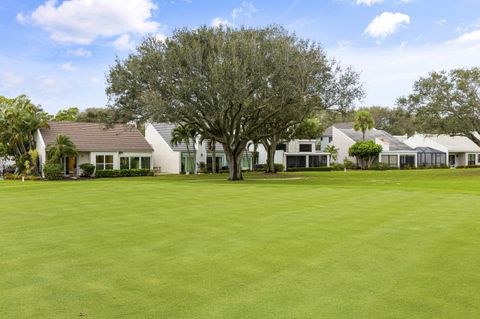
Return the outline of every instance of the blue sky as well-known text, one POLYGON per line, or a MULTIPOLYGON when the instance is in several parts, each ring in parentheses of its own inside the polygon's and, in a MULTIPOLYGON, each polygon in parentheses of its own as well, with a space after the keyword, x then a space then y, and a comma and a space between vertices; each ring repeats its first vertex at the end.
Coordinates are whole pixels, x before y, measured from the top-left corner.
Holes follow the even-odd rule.
POLYGON ((432 70, 437 70, 480 65, 480 0, 311 0, 267 1, 145 0, 49 0, 0 0, 0 95, 11 97, 24 93, 51 112, 71 106, 82 108, 106 106, 107 102, 105 94, 105 75, 116 56, 125 57, 143 37, 149 34, 162 38, 168 37, 176 27, 196 28, 201 25, 263 26, 274 23, 282 25, 301 36, 321 43, 329 55, 361 72, 368 95, 360 105, 378 105, 393 106, 397 97, 409 93, 414 80, 432 70))

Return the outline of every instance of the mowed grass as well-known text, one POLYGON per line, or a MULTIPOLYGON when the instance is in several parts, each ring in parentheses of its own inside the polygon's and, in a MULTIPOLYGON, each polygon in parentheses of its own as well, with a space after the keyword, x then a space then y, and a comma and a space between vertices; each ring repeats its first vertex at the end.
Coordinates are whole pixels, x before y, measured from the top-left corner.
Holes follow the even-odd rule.
POLYGON ((366 172, 327 172, 284 174, 283 178, 266 178, 260 174, 247 175, 247 181, 232 183, 224 181, 225 176, 168 176, 145 178, 55 182, 0 181, 0 318, 332 318, 479 318, 480 311, 480 169, 366 172))

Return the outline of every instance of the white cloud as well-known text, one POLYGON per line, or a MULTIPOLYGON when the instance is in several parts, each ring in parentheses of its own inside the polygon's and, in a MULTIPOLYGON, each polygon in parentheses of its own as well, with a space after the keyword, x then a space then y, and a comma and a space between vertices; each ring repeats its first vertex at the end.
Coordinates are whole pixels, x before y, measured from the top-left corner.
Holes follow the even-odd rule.
POLYGON ((373 38, 378 38, 382 39, 394 33, 401 27, 410 24, 410 18, 408 15, 400 13, 383 12, 383 13, 375 17, 370 23, 367 27, 364 32, 373 38))
POLYGON ((134 48, 135 44, 130 40, 130 36, 127 34, 125 34, 116 39, 112 44, 117 50, 124 51, 130 50, 134 48))
POLYGON ((371 6, 375 4, 378 4, 383 2, 383 0, 356 0, 356 4, 358 5, 362 5, 371 6))
POLYGON ((24 78, 21 76, 15 73, 11 72, 6 72, 0 75, 0 88, 5 87, 3 88, 13 89, 17 88, 22 85, 23 81, 24 83, 24 78))
POLYGON ((219 17, 215 17, 211 22, 211 26, 215 27, 226 26, 233 26, 235 25, 231 22, 225 19, 219 17))
POLYGON ((83 48, 79 48, 77 49, 73 50, 69 50, 68 49, 67 54, 71 56, 81 57, 85 57, 87 58, 92 56, 92 52, 83 48))
POLYGON ((480 30, 476 30, 474 31, 468 32, 460 36, 454 40, 449 42, 458 43, 463 43, 480 42, 480 30))
POLYGON ((25 24, 27 19, 24 14, 20 12, 21 13, 18 13, 15 17, 16 20, 21 24, 25 24))
MULTIPOLYGON (((36 8, 28 17, 32 24, 37 25, 49 32, 51 38, 59 42, 85 44, 89 44, 99 37, 111 37, 123 35, 127 33, 143 34, 156 32, 161 24, 152 20, 152 12, 158 8, 153 0, 122 0, 120 4, 118 0, 66 0, 58 4, 56 0, 48 0, 43 4, 36 8)), ((16 19, 20 21, 25 21, 23 14, 19 14, 16 19)))
POLYGON ((235 19, 243 17, 247 18, 251 18, 253 14, 257 12, 258 10, 251 2, 243 1, 240 7, 237 7, 232 10, 231 15, 233 19, 235 19))
POLYGON ((77 68, 70 63, 72 62, 69 62, 65 63, 61 65, 61 69, 65 71, 72 72, 77 71, 77 68))

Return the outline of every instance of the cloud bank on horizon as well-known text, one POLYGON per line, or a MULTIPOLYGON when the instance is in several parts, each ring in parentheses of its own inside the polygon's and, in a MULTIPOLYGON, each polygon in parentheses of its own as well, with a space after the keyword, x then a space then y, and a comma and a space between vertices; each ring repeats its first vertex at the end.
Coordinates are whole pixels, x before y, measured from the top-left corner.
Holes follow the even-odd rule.
POLYGON ((184 0, 122 0, 120 5, 118 0, 3 0, 0 4, 0 73, 0 94, 11 97, 24 93, 51 112, 71 106, 82 108, 106 105, 105 86, 105 74, 116 57, 125 57, 146 35, 153 35, 161 39, 166 38, 177 27, 195 28, 201 25, 251 26, 258 27, 273 24, 279 24, 303 37, 319 42, 326 48, 330 55, 361 72, 367 91, 367 97, 362 104, 393 106, 397 97, 409 93, 415 80, 433 70, 478 66, 480 48, 480 3, 474 5, 471 0, 446 1, 424 0, 332 0, 317 2, 297 0, 232 1, 184 0))

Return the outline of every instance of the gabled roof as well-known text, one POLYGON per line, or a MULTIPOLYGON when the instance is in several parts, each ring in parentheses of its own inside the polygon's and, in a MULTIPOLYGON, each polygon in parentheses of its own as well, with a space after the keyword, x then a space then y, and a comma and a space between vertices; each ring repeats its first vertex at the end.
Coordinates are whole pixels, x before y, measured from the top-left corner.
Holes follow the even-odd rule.
POLYGON ((107 127, 105 124, 95 123, 73 122, 61 121, 63 122, 49 122, 49 127, 39 129, 46 146, 55 142, 56 138, 59 134, 67 135, 76 146, 78 151, 83 151, 90 152, 94 151, 103 152, 151 152, 153 149, 140 132, 136 128, 126 124, 115 124, 111 127, 107 127))
MULTIPOLYGON (((158 133, 172 149, 173 151, 182 152, 187 152, 187 145, 184 143, 179 143, 178 145, 174 145, 171 143, 172 135, 172 130, 176 128, 178 125, 171 123, 152 123, 152 125, 158 133)), ((216 143, 216 151, 223 151, 223 147, 221 143, 216 143)), ((190 151, 193 151, 194 147, 194 145, 192 141, 189 143, 189 147, 190 151)))
MULTIPOLYGON (((390 134, 385 131, 373 129, 366 131, 365 139, 374 141, 378 138, 383 140, 389 144, 389 151, 413 151, 413 149, 390 134)), ((343 133, 356 142, 363 140, 363 135, 361 131, 356 131, 351 128, 349 129, 338 129, 343 133)))
POLYGON ((342 123, 338 123, 334 124, 326 129, 323 134, 322 136, 329 137, 333 137, 333 127, 337 128, 338 129, 352 129, 354 124, 352 123, 354 122, 344 122, 342 123))
POLYGON ((437 143, 441 144, 447 148, 449 152, 480 152, 480 147, 467 137, 461 136, 452 136, 444 134, 439 135, 429 134, 425 135, 425 136, 437 143))

